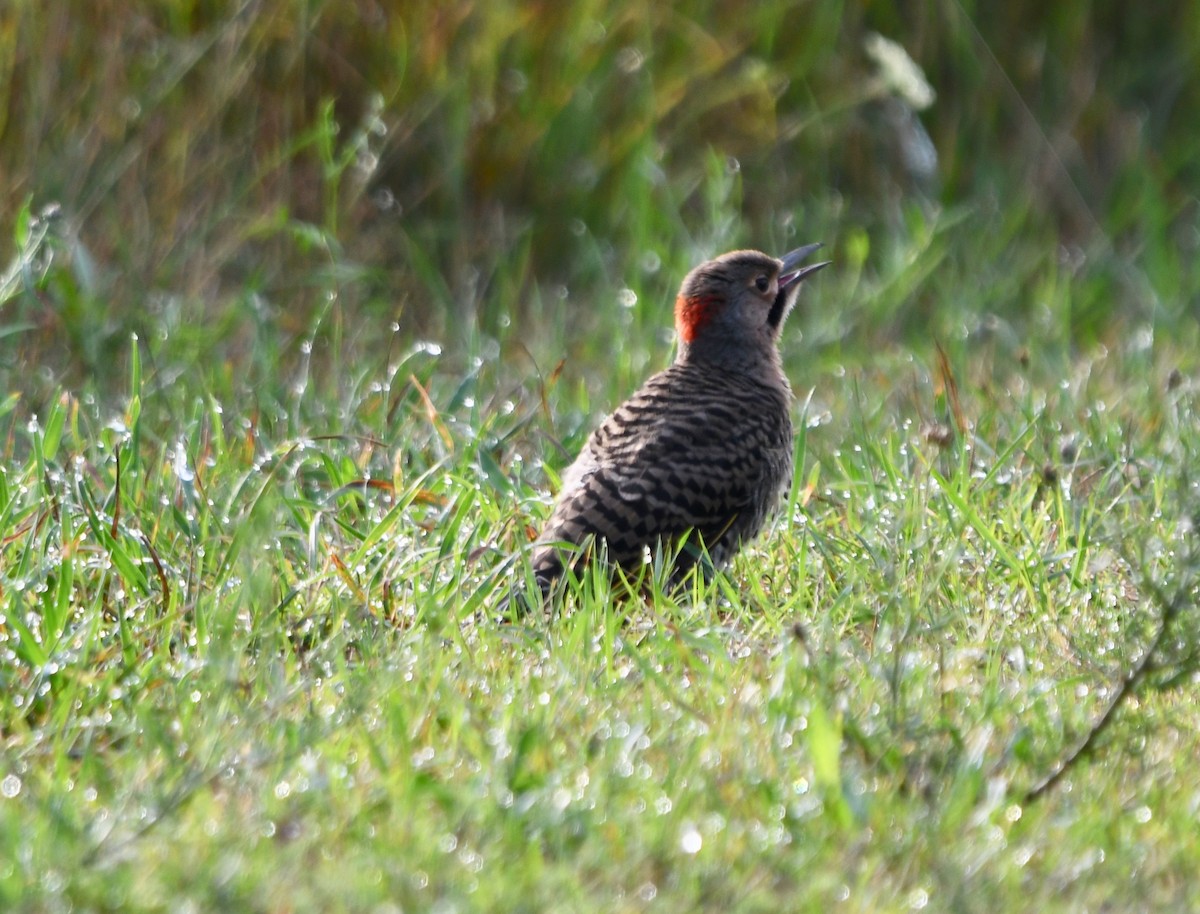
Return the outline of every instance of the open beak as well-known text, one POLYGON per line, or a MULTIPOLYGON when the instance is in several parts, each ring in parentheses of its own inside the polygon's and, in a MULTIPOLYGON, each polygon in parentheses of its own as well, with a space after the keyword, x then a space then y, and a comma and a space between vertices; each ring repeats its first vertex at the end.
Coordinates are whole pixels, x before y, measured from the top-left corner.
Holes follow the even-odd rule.
POLYGON ((781 290, 787 288, 812 274, 829 265, 832 261, 825 261, 801 267, 801 262, 811 255, 823 245, 820 243, 813 243, 794 250, 781 257, 781 268, 778 282, 781 290))

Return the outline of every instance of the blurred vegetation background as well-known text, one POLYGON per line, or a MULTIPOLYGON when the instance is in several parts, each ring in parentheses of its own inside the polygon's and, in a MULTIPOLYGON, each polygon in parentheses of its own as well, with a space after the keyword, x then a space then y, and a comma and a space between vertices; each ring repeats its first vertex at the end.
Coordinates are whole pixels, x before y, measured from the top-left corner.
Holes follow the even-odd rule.
POLYGON ((812 2, 735 5, 700 0, 651 6, 617 2, 278 0, 271 2, 9 0, 0 12, 0 351, 6 386, 34 399, 89 380, 102 390, 124 381, 130 334, 137 333, 156 365, 200 366, 203 382, 223 391, 261 386, 298 358, 382 358, 396 340, 436 339, 450 355, 503 356, 521 373, 563 357, 609 359, 615 325, 635 352, 630 375, 667 356, 670 301, 683 271, 705 256, 743 244, 779 251, 794 243, 825 240, 839 268, 814 313, 801 318, 808 342, 836 359, 868 358, 878 347, 1001 332, 1016 353, 1030 334, 1064 351, 1148 329, 1188 338, 1197 312, 1200 166, 1200 6, 1180 0, 1146 8, 1126 3, 812 2))

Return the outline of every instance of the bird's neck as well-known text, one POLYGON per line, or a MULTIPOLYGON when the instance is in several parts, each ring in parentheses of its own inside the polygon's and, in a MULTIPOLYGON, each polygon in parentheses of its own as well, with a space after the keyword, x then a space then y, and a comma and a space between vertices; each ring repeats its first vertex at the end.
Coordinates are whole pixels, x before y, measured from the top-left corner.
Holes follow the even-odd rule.
POLYGON ((768 340, 738 340, 725 337, 718 333, 700 335, 689 341, 680 334, 675 362, 692 368, 745 376, 769 388, 790 392, 790 386, 783 371, 781 356, 775 344, 768 340))

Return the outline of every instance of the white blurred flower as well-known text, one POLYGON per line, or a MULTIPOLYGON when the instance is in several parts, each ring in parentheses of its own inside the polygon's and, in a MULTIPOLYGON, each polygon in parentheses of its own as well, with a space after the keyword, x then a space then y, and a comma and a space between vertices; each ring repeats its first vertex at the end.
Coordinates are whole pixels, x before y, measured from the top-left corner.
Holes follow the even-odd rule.
POLYGON ((889 89, 918 111, 924 110, 931 106, 936 98, 936 93, 927 80, 922 70, 901 45, 877 33, 869 33, 864 40, 865 51, 879 68, 881 78, 889 89))

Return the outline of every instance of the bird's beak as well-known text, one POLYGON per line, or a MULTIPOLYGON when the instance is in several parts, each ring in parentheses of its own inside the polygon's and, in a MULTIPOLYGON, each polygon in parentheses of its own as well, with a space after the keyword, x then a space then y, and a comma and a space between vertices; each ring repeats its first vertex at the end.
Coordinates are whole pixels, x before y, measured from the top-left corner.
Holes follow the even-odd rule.
POLYGON ((781 268, 778 282, 781 289, 785 289, 829 265, 832 261, 825 261, 801 267, 800 263, 821 247, 822 243, 813 243, 794 250, 781 257, 781 268))

